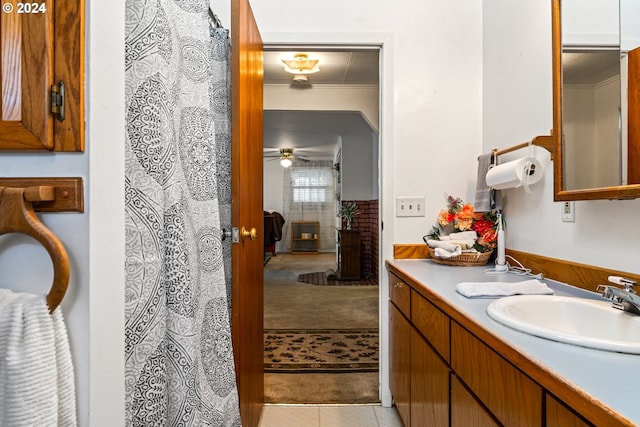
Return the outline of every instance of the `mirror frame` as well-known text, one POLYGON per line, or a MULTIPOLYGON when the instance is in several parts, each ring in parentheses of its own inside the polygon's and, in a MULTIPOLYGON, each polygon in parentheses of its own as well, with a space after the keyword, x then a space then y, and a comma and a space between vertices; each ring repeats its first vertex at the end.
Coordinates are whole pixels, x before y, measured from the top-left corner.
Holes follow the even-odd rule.
POLYGON ((564 190, 564 182, 562 166, 563 162, 562 135, 563 135, 562 122, 562 53, 561 18, 561 0, 552 0, 552 40, 553 86, 553 126, 552 135, 554 146, 554 201, 617 199, 632 199, 640 197, 640 184, 636 184, 575 190, 564 190))

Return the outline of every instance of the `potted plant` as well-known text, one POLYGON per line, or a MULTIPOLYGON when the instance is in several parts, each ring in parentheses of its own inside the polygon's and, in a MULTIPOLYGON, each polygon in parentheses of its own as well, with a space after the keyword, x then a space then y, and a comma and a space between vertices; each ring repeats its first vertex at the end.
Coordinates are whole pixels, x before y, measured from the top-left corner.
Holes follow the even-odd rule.
POLYGON ((354 217, 360 214, 357 204, 354 202, 346 202, 342 205, 341 212, 341 217, 345 219, 346 223, 346 230, 351 230, 352 222, 354 219, 354 217))

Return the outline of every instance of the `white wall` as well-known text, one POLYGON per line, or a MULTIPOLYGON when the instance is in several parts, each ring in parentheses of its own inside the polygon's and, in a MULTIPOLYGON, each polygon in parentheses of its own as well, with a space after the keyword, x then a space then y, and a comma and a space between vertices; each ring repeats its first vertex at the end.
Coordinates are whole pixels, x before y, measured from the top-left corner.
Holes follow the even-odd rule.
MULTIPOLYGON (((484 36, 484 58, 483 77, 484 94, 483 151, 504 147, 527 140, 534 136, 549 134, 552 124, 551 16, 549 3, 535 0, 513 2, 506 0, 492 0, 483 2, 484 36)), ((635 226, 640 206, 640 199, 624 201, 579 201, 575 203, 575 223, 561 222, 561 203, 553 203, 553 171, 548 167, 543 182, 532 187, 532 194, 527 194, 522 190, 507 190, 505 196, 505 216, 508 222, 507 247, 536 254, 640 274, 639 254, 640 228, 635 226)))
POLYGON ((374 150, 378 151, 377 136, 372 133, 368 135, 366 134, 352 135, 346 134, 342 136, 341 165, 340 169, 341 173, 341 200, 372 200, 378 198, 378 194, 374 192, 375 186, 378 176, 378 166, 376 162, 374 165, 374 150))

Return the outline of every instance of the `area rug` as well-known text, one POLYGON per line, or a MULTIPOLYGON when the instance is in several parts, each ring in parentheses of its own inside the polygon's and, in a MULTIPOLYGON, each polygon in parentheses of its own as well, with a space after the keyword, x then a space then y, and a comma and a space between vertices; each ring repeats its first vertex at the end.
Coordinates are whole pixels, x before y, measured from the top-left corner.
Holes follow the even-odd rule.
POLYGON ((367 277, 360 280, 339 280, 328 278, 326 272, 314 272, 310 273, 298 274, 298 282, 306 283, 315 285, 326 286, 376 286, 379 285, 367 277))
POLYGON ((335 330, 264 330, 264 371, 268 373, 317 373, 338 372, 342 373, 355 372, 377 372, 379 364, 379 336, 378 329, 363 329, 335 330))

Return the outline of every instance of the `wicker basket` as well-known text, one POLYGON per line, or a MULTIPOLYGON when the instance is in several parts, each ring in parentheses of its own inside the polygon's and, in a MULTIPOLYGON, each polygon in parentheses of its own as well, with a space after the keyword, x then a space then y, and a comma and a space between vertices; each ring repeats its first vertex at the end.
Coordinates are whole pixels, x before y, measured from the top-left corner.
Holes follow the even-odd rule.
POLYGON ((439 264, 457 266, 477 266, 486 265, 493 252, 493 249, 492 251, 480 253, 481 252, 464 253, 458 256, 448 258, 444 258, 435 256, 435 249, 428 247, 431 260, 439 264))

